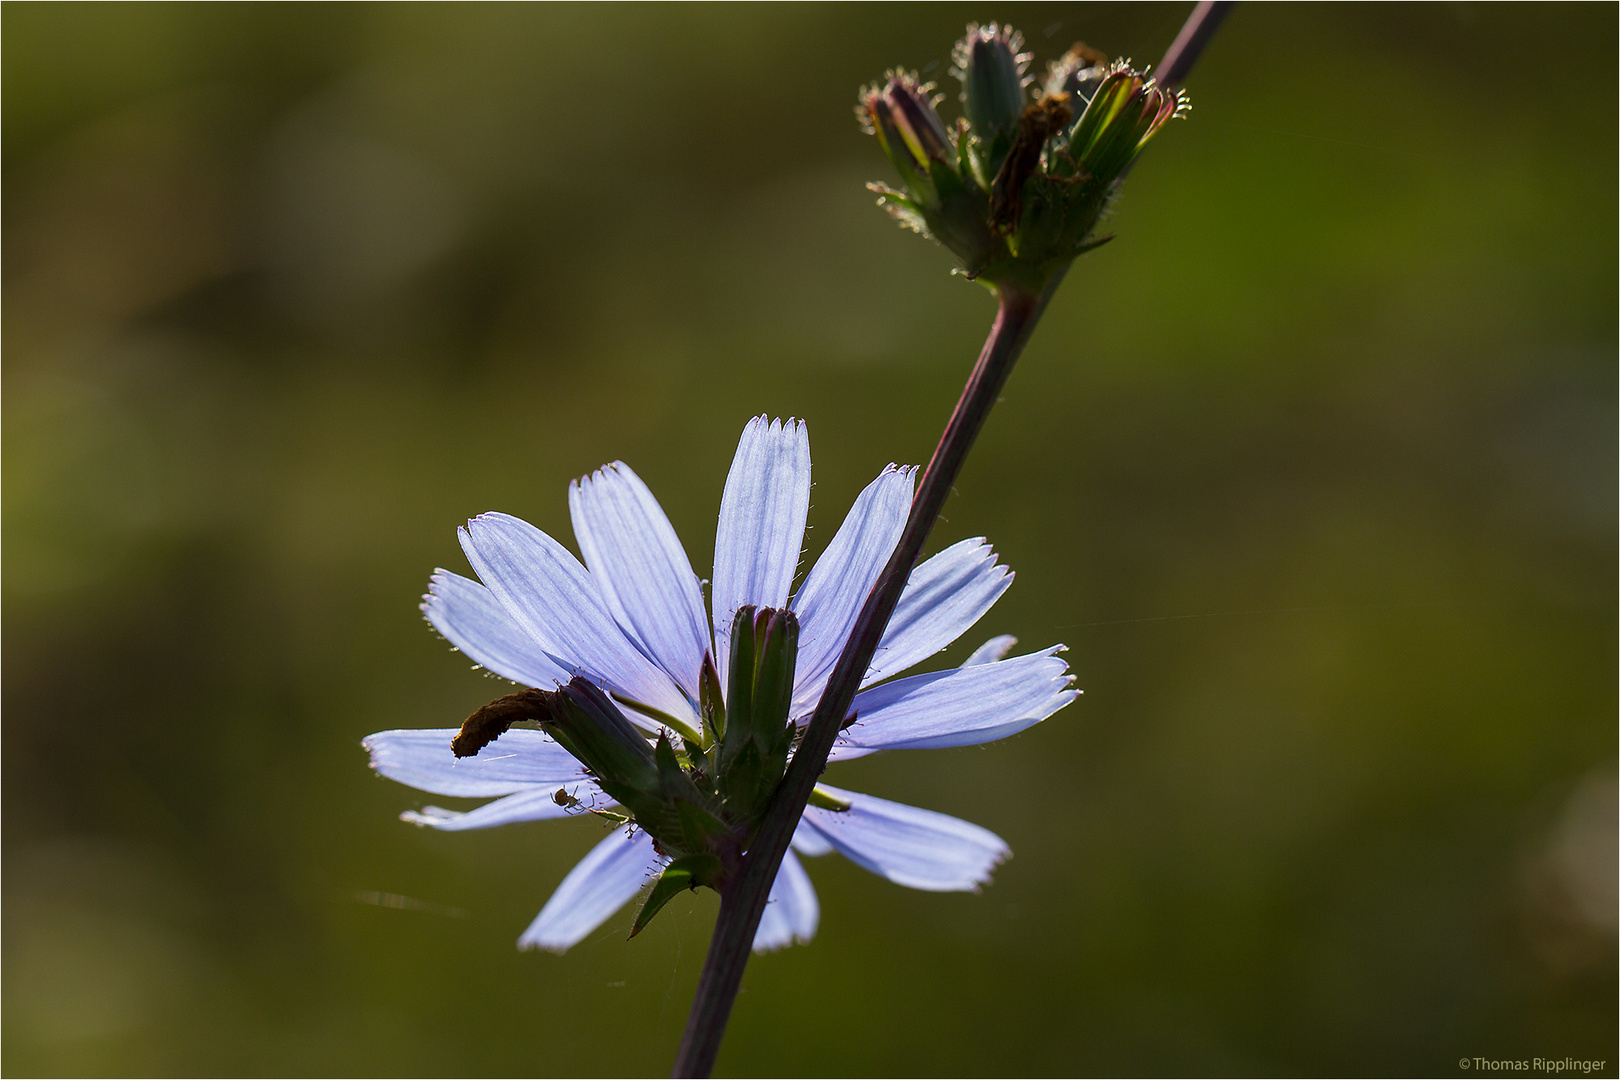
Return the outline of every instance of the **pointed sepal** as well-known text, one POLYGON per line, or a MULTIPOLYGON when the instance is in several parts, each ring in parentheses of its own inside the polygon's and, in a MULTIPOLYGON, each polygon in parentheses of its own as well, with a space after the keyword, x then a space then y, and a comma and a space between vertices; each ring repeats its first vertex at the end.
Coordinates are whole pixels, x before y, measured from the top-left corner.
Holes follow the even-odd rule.
POLYGON ((680 892, 706 885, 713 885, 718 879, 721 869, 720 860, 713 855, 699 854, 676 859, 666 867, 653 887, 637 915, 629 936, 636 937, 661 909, 680 892))
POLYGON ((699 684, 700 698, 700 712, 704 728, 703 739, 706 744, 711 746, 717 743, 723 735, 726 727, 726 707, 717 669, 711 653, 706 650, 700 672, 699 684))

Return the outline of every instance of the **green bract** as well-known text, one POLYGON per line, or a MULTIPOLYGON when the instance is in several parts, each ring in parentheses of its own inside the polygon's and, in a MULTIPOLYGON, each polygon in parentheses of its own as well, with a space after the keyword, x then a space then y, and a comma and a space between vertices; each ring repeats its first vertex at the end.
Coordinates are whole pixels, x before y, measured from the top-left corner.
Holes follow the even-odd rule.
POLYGON ((971 25, 955 49, 953 73, 962 82, 964 115, 949 129, 937 114, 933 84, 920 83, 914 73, 896 71, 862 91, 857 112, 866 130, 874 134, 900 174, 903 190, 873 184, 881 202, 902 224, 933 238, 958 255, 964 274, 993 288, 1012 286, 1037 292, 1079 254, 1103 241, 1092 235, 1134 157, 1166 121, 1187 111, 1182 92, 1162 89, 1126 61, 1112 63, 1081 44, 1052 65, 1039 96, 1030 97, 1021 37, 1011 27, 986 26, 971 25))
POLYGON ((716 774, 718 790, 728 811, 741 820, 753 821, 762 815, 776 786, 784 774, 795 729, 789 719, 800 627, 793 611, 759 609, 747 604, 738 610, 730 639, 731 651, 725 729, 720 741, 716 774))

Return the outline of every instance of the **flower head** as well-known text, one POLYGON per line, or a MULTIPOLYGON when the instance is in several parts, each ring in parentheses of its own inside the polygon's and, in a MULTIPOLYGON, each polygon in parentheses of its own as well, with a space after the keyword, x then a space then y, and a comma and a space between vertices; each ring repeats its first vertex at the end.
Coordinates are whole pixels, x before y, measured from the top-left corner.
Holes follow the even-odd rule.
MULTIPOLYGON (((910 504, 914 469, 889 466, 866 488, 796 593, 792 588, 809 506, 810 462, 806 426, 757 418, 745 428, 722 498, 709 607, 680 540, 645 484, 623 462, 607 466, 570 486, 570 510, 584 564, 544 532, 505 514, 482 514, 461 531, 462 546, 480 581, 436 570, 422 609, 435 629, 482 667, 527 687, 475 712, 460 729, 382 731, 364 740, 376 771, 433 794, 496 798, 466 813, 427 807, 402 816, 419 825, 454 831, 592 812, 612 823, 612 831, 565 879, 518 943, 561 952, 580 940, 655 879, 635 929, 681 889, 723 882, 752 835, 875 579, 897 543, 910 504)), ((962 746, 1000 739, 1044 719, 1076 697, 1058 647, 1006 660, 1012 638, 994 638, 957 669, 890 678, 949 645, 990 609, 1013 577, 981 538, 955 544, 915 567, 830 761, 891 749, 962 746)), ((896 883, 931 890, 977 889, 1009 850, 995 834, 956 818, 822 785, 806 809, 773 887, 754 945, 765 950, 812 938, 820 916, 814 891, 798 857, 838 852, 896 883)))
POLYGON ((962 83, 963 116, 949 129, 937 114, 932 84, 920 84, 913 73, 890 71, 883 82, 862 89, 857 112, 864 129, 875 135, 900 174, 903 190, 870 184, 884 206, 903 224, 940 242, 958 256, 964 273, 993 287, 1011 284, 1036 292, 1080 253, 1101 242, 1092 235, 1134 156, 1169 118, 1186 113, 1187 99, 1180 91, 1163 89, 1125 60, 1110 64, 1103 55, 1079 43, 1051 66, 1040 92, 1031 99, 1022 37, 1010 27, 972 24, 954 51, 952 72, 962 83))

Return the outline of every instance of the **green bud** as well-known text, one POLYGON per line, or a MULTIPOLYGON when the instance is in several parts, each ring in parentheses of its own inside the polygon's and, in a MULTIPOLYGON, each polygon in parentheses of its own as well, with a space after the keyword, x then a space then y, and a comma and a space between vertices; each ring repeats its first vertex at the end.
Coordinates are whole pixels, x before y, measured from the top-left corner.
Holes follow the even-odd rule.
POLYGON ((1157 131, 1171 118, 1186 113, 1186 97, 1177 91, 1160 89, 1149 76, 1116 64, 1101 82, 1069 138, 1069 152, 1076 164, 1089 176, 1106 183, 1118 177, 1157 131))
POLYGON ((904 178, 910 179, 910 174, 926 175, 934 162, 950 162, 956 155, 948 133, 936 110, 932 84, 920 84, 913 72, 891 71, 885 86, 864 88, 861 97, 865 119, 904 178))
POLYGON ((862 88, 857 113, 865 130, 877 136, 881 147, 894 165, 905 186, 907 205, 936 210, 941 204, 941 178, 948 189, 956 151, 934 107, 931 84, 920 84, 913 73, 890 71, 885 84, 862 88), (942 171, 946 177, 935 176, 942 171))
POLYGON ((745 605, 737 611, 732 632, 726 727, 720 748, 717 787, 732 818, 749 824, 758 820, 784 773, 794 731, 789 718, 798 645, 799 624, 793 612, 745 605))
POLYGON ((1030 56, 1021 53, 1022 37, 1015 30, 992 23, 987 27, 970 24, 966 35, 953 49, 954 73, 963 84, 962 99, 966 117, 976 136, 992 153, 986 170, 993 174, 1017 130, 1025 103, 1026 69, 1030 56))
POLYGON ((752 711, 748 725, 762 746, 774 753, 778 749, 785 752, 791 740, 792 731, 789 722, 800 627, 795 613, 789 610, 762 609, 756 614, 754 629, 755 645, 752 711))
POLYGON ((970 273, 998 255, 998 246, 986 223, 986 187, 974 178, 974 159, 967 139, 960 134, 953 138, 937 114, 931 84, 920 84, 913 73, 890 71, 886 82, 863 88, 857 112, 864 130, 875 135, 899 174, 905 188, 902 192, 880 185, 868 185, 881 196, 881 203, 904 225, 945 245, 960 257, 970 273))

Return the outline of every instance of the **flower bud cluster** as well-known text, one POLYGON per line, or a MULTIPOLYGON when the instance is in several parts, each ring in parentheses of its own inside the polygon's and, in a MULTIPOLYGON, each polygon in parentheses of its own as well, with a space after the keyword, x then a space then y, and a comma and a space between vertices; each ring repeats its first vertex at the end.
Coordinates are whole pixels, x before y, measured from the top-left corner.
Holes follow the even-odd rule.
POLYGON ((856 112, 866 130, 874 135, 900 174, 903 190, 872 184, 882 203, 901 223, 945 245, 961 260, 964 274, 994 287, 1009 285, 1036 291, 1083 251, 1102 242, 1092 235, 1134 157, 1166 121, 1187 111, 1186 95, 1157 86, 1149 75, 1078 44, 1052 65, 1038 95, 1031 97, 1027 55, 1017 31, 994 25, 972 25, 954 50, 952 72, 962 83, 963 116, 948 128, 935 109, 941 99, 912 73, 891 70, 884 82, 863 88, 856 112))
POLYGON ((641 827, 670 862, 640 911, 632 936, 676 893, 700 886, 719 887, 735 869, 784 775, 796 730, 790 716, 800 626, 794 612, 749 606, 738 609, 733 626, 725 692, 711 658, 705 655, 701 679, 702 734, 694 738, 661 730, 653 740, 629 720, 611 695, 581 676, 553 691, 532 689, 505 696, 475 712, 465 723, 451 746, 458 757, 472 756, 515 723, 534 722, 586 768, 597 786, 619 809, 599 813, 641 827))

